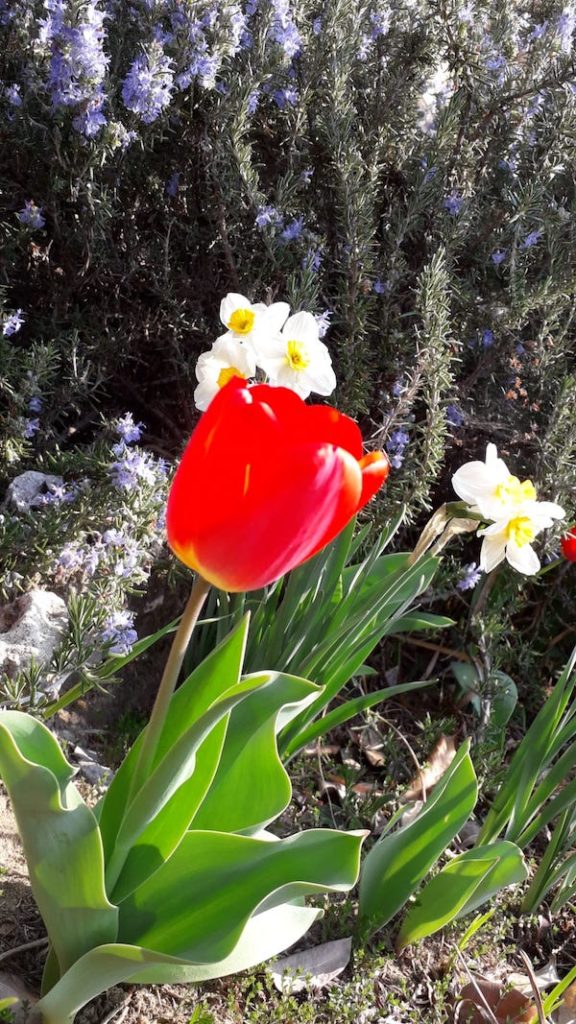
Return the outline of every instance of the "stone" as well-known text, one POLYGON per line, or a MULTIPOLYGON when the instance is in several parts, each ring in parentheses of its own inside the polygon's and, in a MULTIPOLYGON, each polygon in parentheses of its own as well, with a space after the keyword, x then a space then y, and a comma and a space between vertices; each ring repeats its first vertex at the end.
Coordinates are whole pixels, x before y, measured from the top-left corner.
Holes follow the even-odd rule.
POLYGON ((41 507, 44 503, 44 497, 53 488, 62 487, 64 483, 62 477, 31 470, 23 473, 13 479, 7 489, 5 499, 5 505, 14 509, 19 512, 25 512, 36 507, 41 507))
POLYGON ((33 660, 39 664, 47 664, 60 643, 68 628, 68 614, 65 602, 56 593, 40 590, 34 590, 22 595, 10 604, 0 608, 0 670, 12 677, 33 660))

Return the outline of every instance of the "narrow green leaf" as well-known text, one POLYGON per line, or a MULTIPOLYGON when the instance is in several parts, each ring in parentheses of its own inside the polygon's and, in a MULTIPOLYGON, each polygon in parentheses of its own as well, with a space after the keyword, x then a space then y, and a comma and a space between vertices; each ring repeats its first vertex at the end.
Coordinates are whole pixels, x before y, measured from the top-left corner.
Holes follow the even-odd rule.
POLYGON ((388 922, 403 906, 471 814, 477 798, 477 782, 469 752, 469 740, 460 749, 430 798, 415 819, 375 844, 364 861, 360 885, 360 930, 363 935, 373 932, 388 922))
POLYGON ((103 849, 96 819, 81 798, 71 780, 73 770, 64 757, 55 739, 43 724, 18 711, 0 711, 0 772, 12 802, 27 861, 32 889, 62 973, 89 948, 117 938, 117 909, 109 903, 105 892, 103 849))
POLYGON ((453 920, 473 911, 502 889, 525 880, 528 873, 521 851, 512 843, 504 841, 467 851, 450 861, 422 890, 403 921, 396 945, 399 950, 437 931, 453 920))
POLYGON ((436 680, 422 680, 381 689, 347 701, 324 716, 313 722, 293 737, 289 744, 282 748, 285 757, 291 757, 298 751, 320 737, 364 711, 391 698, 433 685, 436 680))

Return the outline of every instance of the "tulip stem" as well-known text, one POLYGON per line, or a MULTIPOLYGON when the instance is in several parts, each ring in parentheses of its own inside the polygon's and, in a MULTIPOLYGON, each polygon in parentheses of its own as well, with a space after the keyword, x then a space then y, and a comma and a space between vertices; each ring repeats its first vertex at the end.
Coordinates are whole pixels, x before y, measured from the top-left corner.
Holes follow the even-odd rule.
POLYGON ((192 633, 210 588, 210 583, 197 574, 177 631, 174 637, 145 734, 133 777, 129 802, 140 782, 145 781, 152 767, 158 744, 166 719, 170 702, 173 694, 192 633))

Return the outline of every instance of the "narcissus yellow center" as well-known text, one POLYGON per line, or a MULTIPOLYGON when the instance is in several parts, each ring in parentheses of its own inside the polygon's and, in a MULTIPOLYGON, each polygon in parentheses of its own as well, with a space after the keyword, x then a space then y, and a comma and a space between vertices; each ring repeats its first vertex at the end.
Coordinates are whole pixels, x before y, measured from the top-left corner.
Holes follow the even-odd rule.
POLYGON ((529 517, 521 516, 510 520, 507 525, 506 529, 508 541, 512 541, 519 547, 529 544, 534 538, 536 534, 532 522, 529 517))
POLYGON ((250 333, 253 328, 255 319, 255 313, 249 309, 238 308, 233 312, 227 324, 228 329, 237 334, 244 335, 250 333))
POLYGON ((239 377, 246 380, 246 375, 241 372, 240 370, 235 367, 224 367, 219 373, 217 380, 217 384, 219 388, 223 388, 233 377, 239 377))
POLYGON ((287 343, 287 362, 291 369, 299 371, 306 369, 310 364, 310 359, 308 356, 306 347, 303 342, 295 340, 289 340, 287 343))
POLYGON ((525 501, 536 500, 536 490, 531 480, 520 481, 517 477, 510 475, 496 487, 495 495, 499 499, 506 502, 510 501, 514 504, 520 504, 525 501))

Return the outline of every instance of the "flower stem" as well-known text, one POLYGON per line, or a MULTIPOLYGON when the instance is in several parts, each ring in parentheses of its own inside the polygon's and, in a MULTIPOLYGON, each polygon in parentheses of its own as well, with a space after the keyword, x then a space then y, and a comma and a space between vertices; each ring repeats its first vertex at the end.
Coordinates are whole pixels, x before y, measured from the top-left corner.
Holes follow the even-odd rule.
POLYGON ((201 576, 197 574, 177 631, 174 637, 147 728, 144 734, 142 745, 134 773, 128 804, 140 783, 146 779, 152 767, 172 696, 174 692, 180 671, 192 633, 211 585, 201 576))

